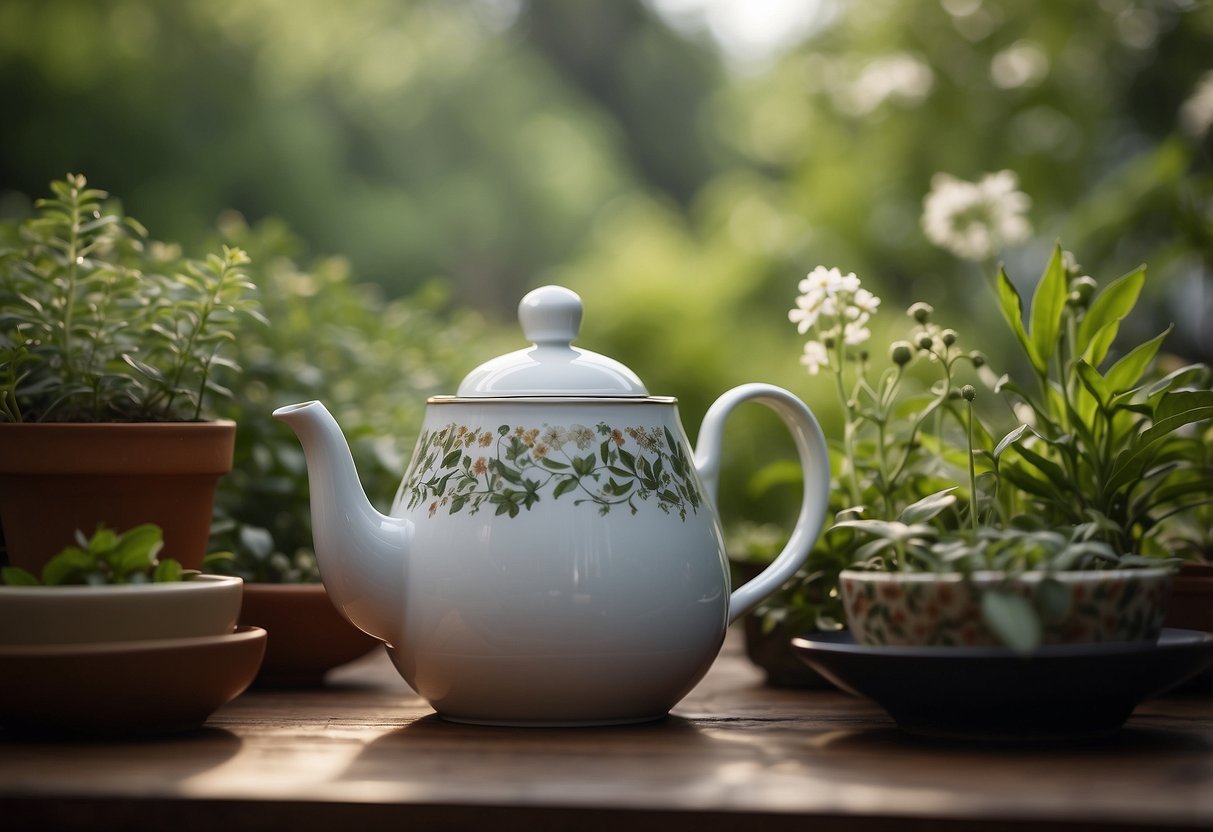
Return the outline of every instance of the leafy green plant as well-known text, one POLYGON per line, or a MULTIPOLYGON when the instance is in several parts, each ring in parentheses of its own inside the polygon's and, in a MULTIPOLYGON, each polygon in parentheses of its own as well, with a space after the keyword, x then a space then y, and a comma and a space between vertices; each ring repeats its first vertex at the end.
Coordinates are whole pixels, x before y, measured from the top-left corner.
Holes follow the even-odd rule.
POLYGON ((121 212, 104 191, 89 188, 85 176, 72 174, 50 185, 54 196, 38 201, 36 216, 0 232, 0 342, 0 421, 179 421, 200 419, 209 395, 232 396, 220 382, 220 375, 240 368, 222 353, 236 339, 235 331, 245 318, 262 319, 244 270, 250 260, 240 248, 226 247, 200 261, 183 259, 174 247, 148 241, 147 229, 121 212))
POLYGON ((162 530, 154 524, 144 524, 119 533, 100 525, 90 538, 77 530, 77 545, 66 547, 46 563, 39 577, 19 567, 4 567, 0 572, 4 583, 11 586, 39 586, 134 584, 170 582, 185 580, 198 572, 184 569, 175 559, 157 557, 163 546, 162 530))
MULTIPOLYGON (((866 324, 880 301, 865 292, 856 276, 819 268, 807 277, 791 319, 811 334, 802 361, 811 372, 832 372, 846 417, 836 474, 843 505, 815 553, 816 562, 870 569, 969 573, 983 569, 1008 573, 1160 565, 1175 552, 1175 521, 1213 503, 1213 468, 1208 451, 1213 404, 1209 368, 1195 363, 1163 373, 1151 371, 1166 331, 1108 360, 1120 324, 1135 306, 1144 283, 1144 266, 1100 289, 1056 246, 1034 294, 1025 325, 1021 298, 1003 271, 996 283, 1000 307, 1036 380, 1028 386, 992 372, 983 353, 961 349, 959 333, 934 323, 932 307, 918 302, 908 310, 916 325, 908 340, 890 345, 891 366, 873 378, 862 343, 868 339, 866 324), (1008 408, 1019 424, 998 430, 998 410, 978 411, 978 387, 965 381, 970 377, 1008 408), (903 389, 915 364, 936 376, 924 394, 903 389)), ((1028 651, 1040 636, 1040 621, 1056 615, 1047 580, 1032 601, 995 587, 983 607, 986 625, 1009 644, 1028 651)), ((802 588, 797 599, 787 594, 767 604, 767 615, 806 626, 837 608, 836 602, 805 604, 802 588)), ((804 580, 835 580, 838 573, 819 569, 804 580)))

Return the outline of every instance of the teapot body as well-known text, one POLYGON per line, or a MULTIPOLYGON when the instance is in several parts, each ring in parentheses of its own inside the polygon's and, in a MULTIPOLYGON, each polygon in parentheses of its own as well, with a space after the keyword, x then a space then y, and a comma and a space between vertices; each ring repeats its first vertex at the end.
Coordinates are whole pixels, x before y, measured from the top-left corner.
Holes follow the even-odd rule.
POLYGON ((524 724, 574 724, 631 722, 660 718, 703 676, 721 646, 729 616, 729 576, 721 530, 711 499, 700 480, 673 400, 651 398, 564 400, 525 398, 489 401, 437 397, 429 402, 421 436, 390 513, 412 525, 411 549, 403 577, 404 595, 387 649, 400 673, 441 715, 461 721, 524 724))

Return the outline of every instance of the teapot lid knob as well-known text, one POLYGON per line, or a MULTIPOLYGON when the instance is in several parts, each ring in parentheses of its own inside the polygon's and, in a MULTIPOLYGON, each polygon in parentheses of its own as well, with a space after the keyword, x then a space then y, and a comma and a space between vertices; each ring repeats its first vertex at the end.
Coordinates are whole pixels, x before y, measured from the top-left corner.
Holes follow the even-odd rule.
POLYGON ((648 393, 640 379, 627 367, 615 360, 571 345, 579 334, 583 308, 580 295, 564 287, 549 285, 530 291, 519 303, 518 316, 522 330, 532 346, 490 360, 471 371, 458 387, 457 397, 484 398, 527 397, 647 397, 648 393))
POLYGON ((525 295, 519 303, 518 316, 525 337, 534 344, 569 344, 576 339, 580 329, 583 308, 580 296, 571 290, 560 286, 548 285, 534 290, 525 295))

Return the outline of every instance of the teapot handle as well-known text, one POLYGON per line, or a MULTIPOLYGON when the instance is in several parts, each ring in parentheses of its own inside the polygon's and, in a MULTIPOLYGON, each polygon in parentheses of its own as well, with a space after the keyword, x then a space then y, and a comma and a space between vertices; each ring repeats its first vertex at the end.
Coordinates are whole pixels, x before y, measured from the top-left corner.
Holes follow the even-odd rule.
POLYGON ((804 491, 800 512, 793 532, 786 546, 770 565, 756 577, 731 593, 729 608, 730 623, 755 607, 762 600, 776 591, 794 575, 807 558, 821 531, 827 513, 830 482, 830 472, 827 448, 821 428, 809 408, 791 392, 769 384, 751 383, 734 388, 721 395, 708 410, 702 423, 694 456, 695 467, 710 499, 715 504, 720 471, 722 438, 725 421, 737 405, 752 400, 767 406, 779 415, 792 434, 803 470, 804 491))

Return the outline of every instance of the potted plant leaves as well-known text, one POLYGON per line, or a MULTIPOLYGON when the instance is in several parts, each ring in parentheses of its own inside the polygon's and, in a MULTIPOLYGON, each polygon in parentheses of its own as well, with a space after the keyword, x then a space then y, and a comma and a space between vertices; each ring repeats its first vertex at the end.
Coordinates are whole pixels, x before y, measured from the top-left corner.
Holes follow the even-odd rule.
MULTIPOLYGON (((1058 643, 1080 652, 1071 657, 1152 661, 1187 650, 1186 674, 1213 655, 1202 637, 1159 639, 1177 550, 1172 538, 1178 519, 1213 501, 1213 472, 1208 451, 1213 404, 1208 367, 1190 364, 1165 372, 1152 370, 1166 331, 1107 360, 1121 323, 1134 307, 1145 282, 1144 266, 1101 288, 1056 247, 1036 288, 1025 326, 1021 298, 1003 271, 996 278, 998 304, 1035 379, 1030 385, 992 371, 983 353, 964 348, 959 332, 939 325, 929 304, 912 305, 910 338, 891 344, 888 367, 876 375, 859 348, 879 301, 853 276, 820 267, 807 278, 791 318, 812 336, 805 347, 805 366, 835 375, 845 417, 837 485, 848 501, 821 546, 848 557, 836 584, 854 656, 949 648, 958 656, 1045 656, 1058 643), (907 379, 924 368, 933 380, 922 394, 906 393, 907 379), (987 395, 1003 407, 981 412, 978 400, 987 395), (1016 423, 995 430, 1004 407, 1016 423)), ((1180 682, 1179 670, 1147 672, 1137 667, 1136 680, 1146 685, 1126 693, 1109 712, 1050 704, 1050 714, 1064 713, 1069 726, 1105 728, 1124 719, 1139 699, 1158 690, 1147 682, 1180 682)), ((971 725, 987 729, 1006 713, 1004 700, 982 689, 981 719, 971 725)), ((805 653, 822 670, 841 648, 836 645, 805 653)), ((893 714, 921 727, 941 712, 893 714)), ((1041 661, 1012 665, 1003 688, 1041 661)), ((912 686, 882 691, 904 700, 912 686)), ((1028 722, 1017 728, 1058 729, 1028 722)))
POLYGON ((167 551, 187 568, 198 569, 207 550, 216 481, 230 468, 236 424, 204 419, 210 398, 230 396, 222 377, 239 369, 224 353, 245 319, 261 319, 244 268, 249 260, 242 250, 230 246, 200 261, 183 258, 175 247, 149 241, 146 230, 77 174, 52 184, 52 197, 38 201, 34 217, 0 227, 0 520, 9 563, 36 573, 56 552, 73 543, 78 530, 92 531, 101 523, 121 532, 149 522, 162 528, 167 551))
POLYGON ((160 528, 146 523, 120 534, 104 526, 53 556, 36 575, 17 566, 0 569, 0 639, 0 724, 5 730, 28 733, 146 734, 190 730, 202 724, 212 711, 239 695, 252 681, 264 654, 266 635, 262 629, 235 627, 242 600, 240 578, 200 574, 172 559, 158 557, 164 545, 160 528))

